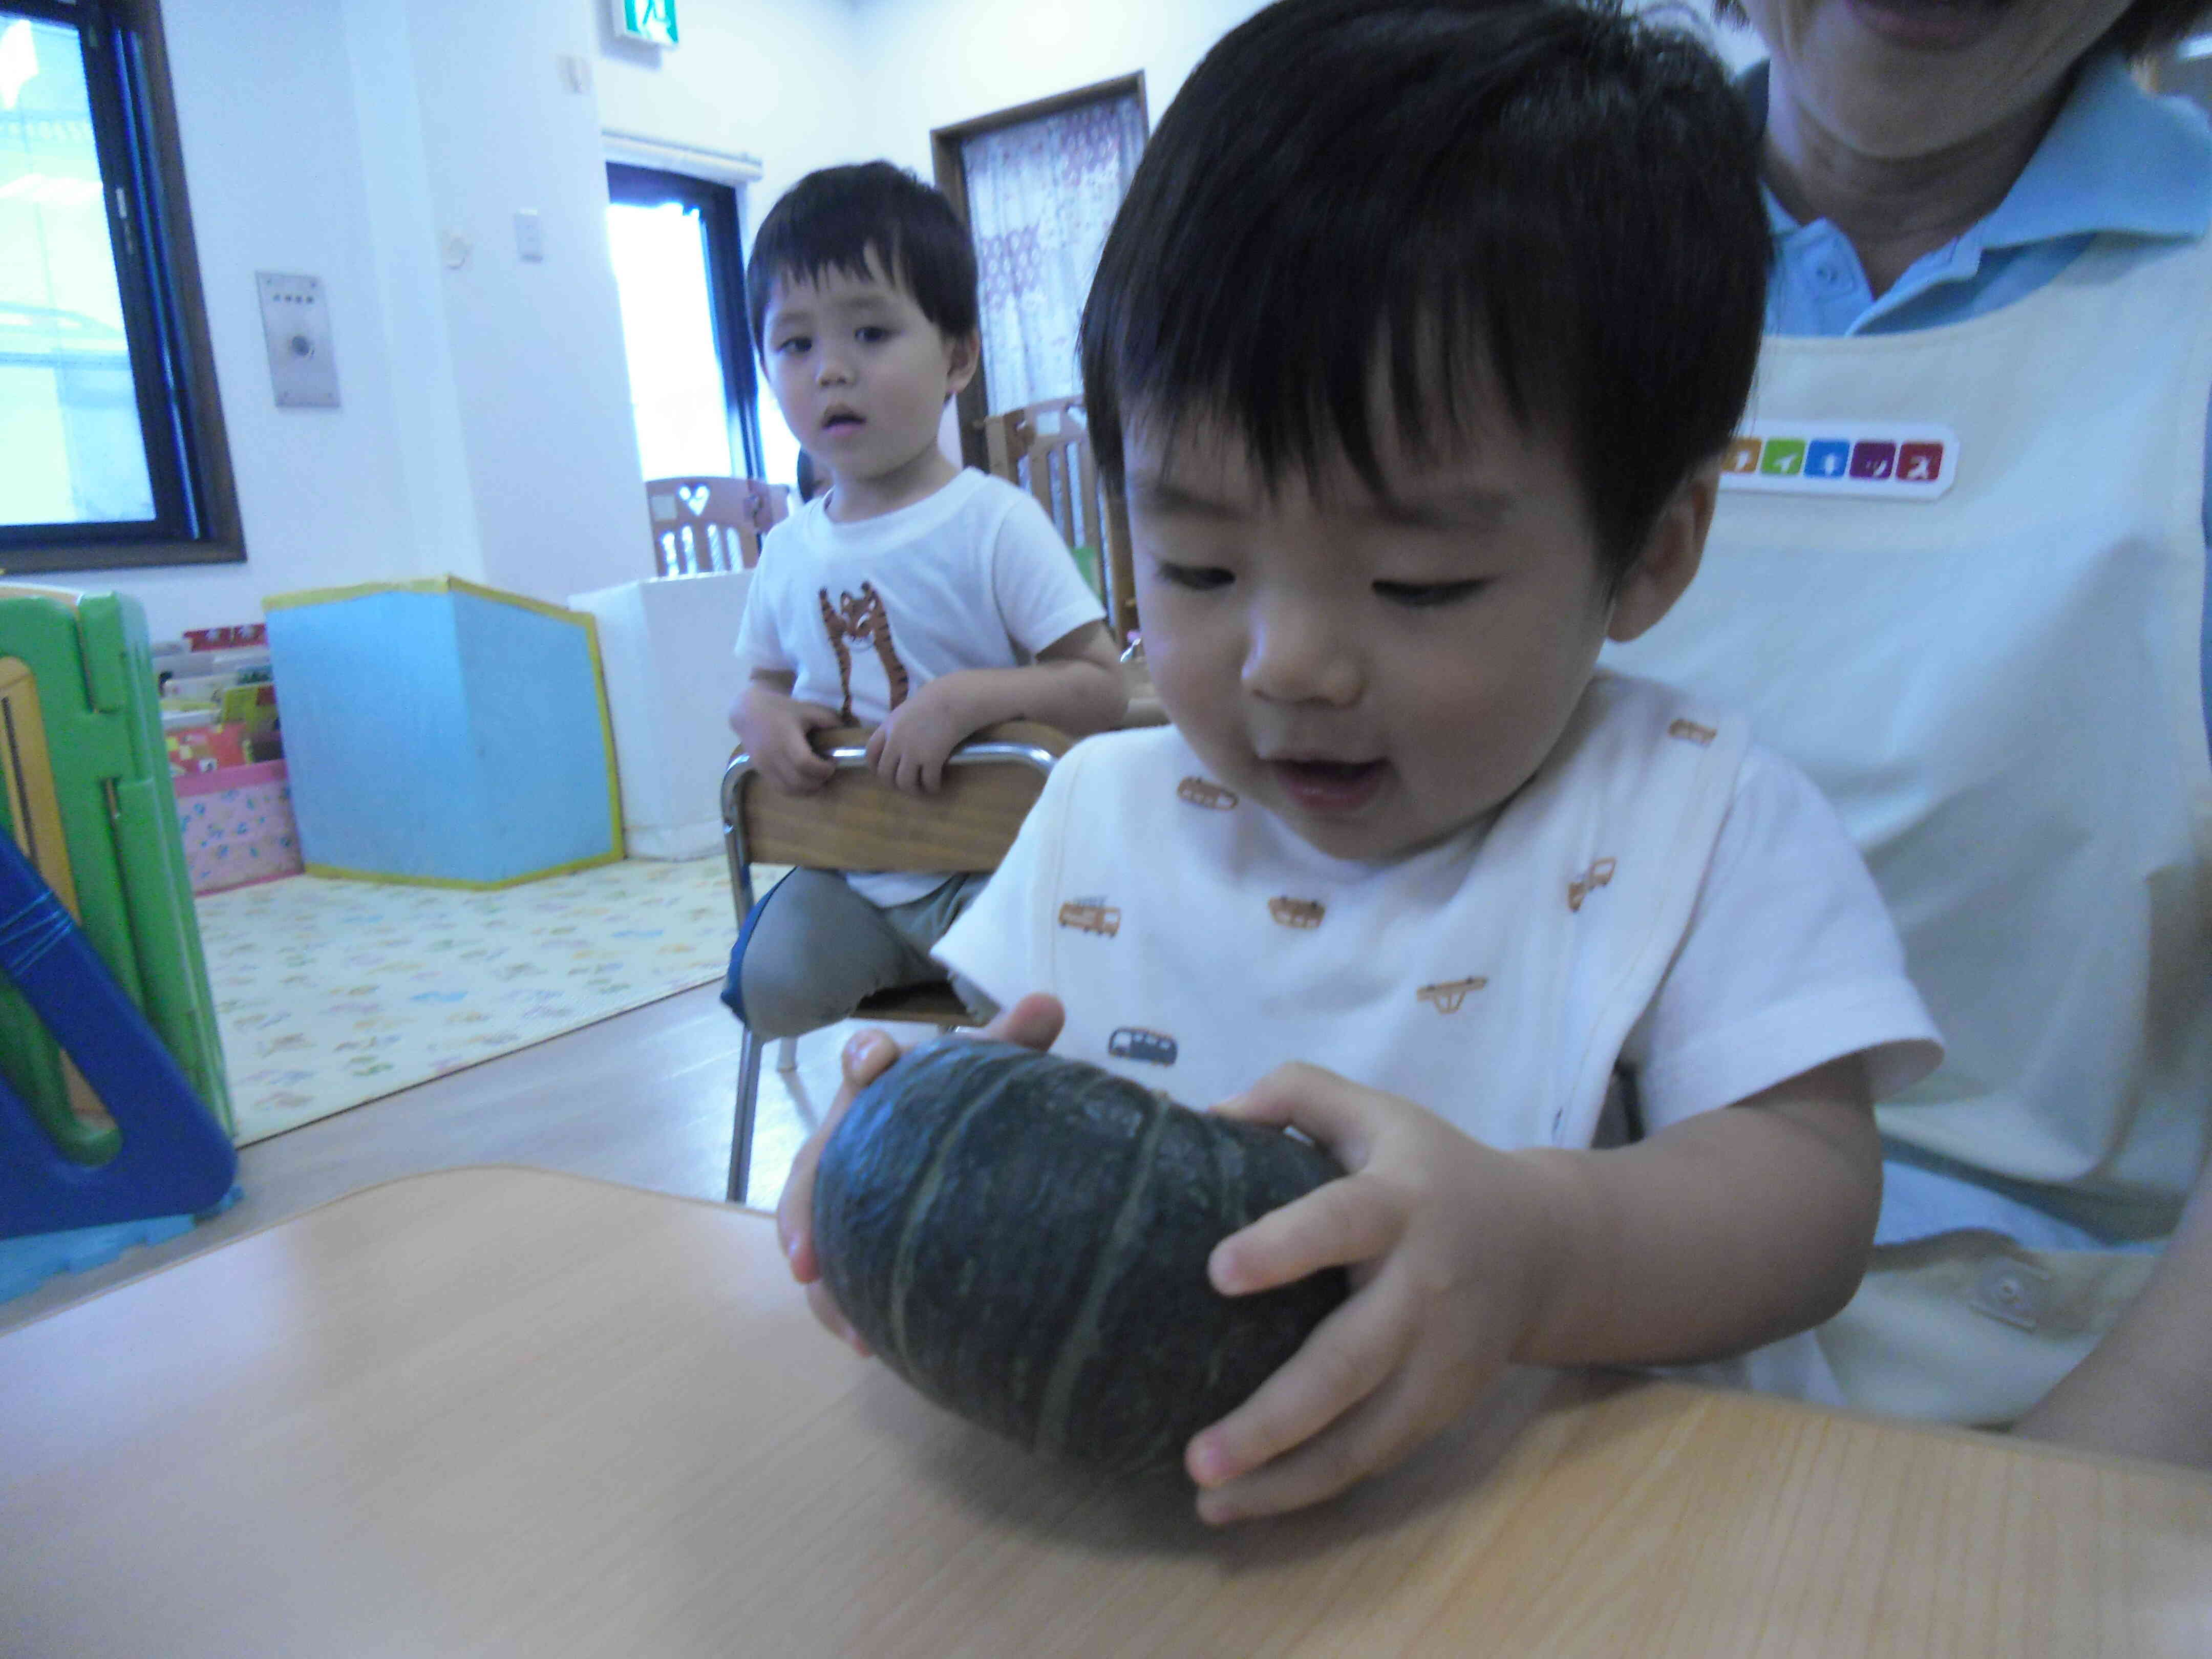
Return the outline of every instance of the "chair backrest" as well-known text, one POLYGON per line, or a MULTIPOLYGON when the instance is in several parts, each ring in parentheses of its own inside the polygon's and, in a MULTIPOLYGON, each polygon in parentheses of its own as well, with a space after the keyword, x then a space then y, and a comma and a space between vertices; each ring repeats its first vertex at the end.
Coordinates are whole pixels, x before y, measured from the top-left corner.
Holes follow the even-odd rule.
POLYGON ((991 472, 1030 491, 1072 549, 1089 548, 1099 561, 1109 628, 1120 649, 1137 626, 1126 507, 1119 492, 1106 488, 1097 470, 1082 398, 1070 396, 992 415, 981 423, 991 472))
POLYGON ((758 561, 761 536, 788 514, 789 488, 747 478, 694 477, 653 479, 646 483, 658 575, 666 577, 751 568, 758 561))
POLYGON ((883 781, 866 763, 866 731, 843 727, 815 733, 814 743, 839 769, 822 791, 793 797, 768 786, 743 752, 734 757, 725 772, 722 797, 724 824, 733 884, 743 915, 752 901, 749 866, 755 862, 857 871, 990 872, 1002 861, 1054 762, 1071 741, 1055 728, 1029 722, 1010 722, 987 728, 953 751, 938 792, 927 797, 906 793, 883 781))

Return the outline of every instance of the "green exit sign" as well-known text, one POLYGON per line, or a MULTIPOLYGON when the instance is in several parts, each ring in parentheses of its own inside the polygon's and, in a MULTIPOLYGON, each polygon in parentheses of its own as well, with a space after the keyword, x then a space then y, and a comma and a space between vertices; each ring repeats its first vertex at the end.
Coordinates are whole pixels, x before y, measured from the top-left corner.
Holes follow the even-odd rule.
POLYGON ((676 0, 608 0, 612 26, 623 36, 658 45, 675 46, 679 40, 676 0))

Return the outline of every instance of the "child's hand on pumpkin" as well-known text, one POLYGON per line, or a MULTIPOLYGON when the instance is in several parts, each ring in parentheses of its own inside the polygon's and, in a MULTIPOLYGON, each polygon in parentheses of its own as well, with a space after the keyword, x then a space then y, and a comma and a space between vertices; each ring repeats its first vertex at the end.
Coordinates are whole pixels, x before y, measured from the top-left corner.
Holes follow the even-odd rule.
POLYGON ((1283 1066, 1217 1111, 1250 1121, 1295 1126, 1329 1149, 1349 1173, 1221 1241, 1208 1262, 1213 1285, 1228 1296, 1265 1291, 1336 1265, 1350 1268, 1354 1292, 1243 1406, 1193 1437, 1185 1455, 1202 1519, 1214 1524, 1278 1513, 1320 1501, 1398 1462, 1474 1402, 1514 1358, 1540 1314, 1558 1256, 1547 1243, 1554 1176, 1542 1162, 1485 1146, 1414 1104, 1308 1065, 1283 1066))
MULTIPOLYGON (((825 1285, 811 1237, 811 1212, 815 1177, 823 1148, 859 1092, 890 1067, 904 1052, 885 1032, 872 1029, 860 1031, 847 1042, 842 1055, 842 1082, 828 1113, 799 1152, 777 1207, 778 1235, 794 1278, 806 1287, 810 1307, 819 1322, 865 1358, 870 1352, 845 1319, 825 1285)), ((1048 995, 1035 994, 1021 999, 979 1030, 963 1034, 1047 1050, 1058 1037, 1066 1018, 1060 1003, 1048 995)))

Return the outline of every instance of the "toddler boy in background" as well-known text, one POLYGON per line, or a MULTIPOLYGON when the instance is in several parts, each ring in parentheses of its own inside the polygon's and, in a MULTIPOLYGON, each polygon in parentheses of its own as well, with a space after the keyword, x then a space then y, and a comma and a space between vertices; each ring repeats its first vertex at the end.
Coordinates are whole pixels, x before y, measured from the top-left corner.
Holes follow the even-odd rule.
MULTIPOLYGON (((967 235, 942 195, 886 162, 817 171, 799 181, 761 223, 748 276, 749 319, 779 408, 829 486, 766 536, 736 646, 750 678, 730 720, 771 787, 798 795, 822 788, 835 769, 810 746, 810 732, 839 726, 872 726, 868 757, 884 781, 917 793, 936 790, 950 751, 981 727, 1012 719, 1034 719, 1079 737, 1115 724, 1127 698, 1099 605, 1048 517, 1023 490, 947 459, 938 445, 943 408, 973 377, 979 356, 975 264, 967 235)), ((760 1036, 778 1038, 835 1023, 874 991, 939 976, 927 952, 982 884, 972 876, 798 871, 755 905, 734 947, 722 1000, 760 1036)))
MULTIPOLYGON (((1719 1362, 1734 1380, 1833 1397, 1809 1328, 1842 1306, 1864 1272, 1881 1182, 1872 1102, 1926 1073, 1941 1051, 1873 883, 1826 800, 1734 718, 1656 684, 1597 672, 1601 646, 1657 625, 1693 575, 1759 347, 1769 235, 1756 177, 1756 139, 1722 70, 1697 42, 1595 4, 1516 0, 1284 0, 1229 33, 1195 70, 1153 135, 1108 241, 1083 322, 1085 386, 1100 467, 1127 487, 1146 654, 1173 729, 1102 737, 1061 760, 1006 863, 937 953, 1008 1009, 999 1028, 1246 1119, 1294 1127, 1331 1148, 1349 1174, 1221 1242, 1208 1273, 1231 1296, 1346 1265, 1355 1293, 1251 1399, 1188 1447, 1201 1516, 1219 1522, 1313 1502, 1404 1456, 1511 1364, 1719 1362)), ((809 1224, 817 1139, 800 1155, 781 1210, 790 1259, 826 1324, 850 1335, 818 1282, 809 1224)), ((848 1050, 848 1082, 874 1076, 895 1051, 881 1036, 848 1050)))

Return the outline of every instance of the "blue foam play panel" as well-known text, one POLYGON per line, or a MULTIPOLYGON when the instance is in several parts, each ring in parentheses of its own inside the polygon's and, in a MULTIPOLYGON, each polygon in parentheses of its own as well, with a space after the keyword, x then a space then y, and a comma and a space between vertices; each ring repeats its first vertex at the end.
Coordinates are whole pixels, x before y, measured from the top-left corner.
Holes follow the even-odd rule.
POLYGON ((87 1271, 117 1259, 127 1249, 158 1244, 189 1231, 195 1222, 228 1210, 242 1197, 242 1188, 234 1185, 220 1200, 198 1215, 182 1214, 10 1238, 0 1238, 0 1304, 26 1294, 59 1273, 87 1271))
POLYGON ((264 603, 301 851, 310 874, 491 888, 621 858, 620 799, 594 626, 590 616, 450 578, 273 596, 264 603))

